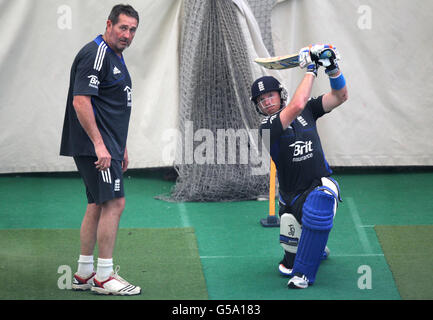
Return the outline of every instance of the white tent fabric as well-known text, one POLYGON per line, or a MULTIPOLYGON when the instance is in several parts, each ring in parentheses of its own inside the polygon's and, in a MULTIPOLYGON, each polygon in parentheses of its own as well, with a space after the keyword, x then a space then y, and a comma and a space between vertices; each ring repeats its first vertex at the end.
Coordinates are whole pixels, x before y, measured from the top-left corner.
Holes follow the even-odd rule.
MULTIPOLYGON (((70 70, 74 57, 83 46, 105 31, 105 23, 111 8, 119 1, 45 0, 41 1, 29 0, 0 0, 0 29, 2 33, 3 43, 0 47, 0 173, 23 172, 76 171, 72 158, 59 156, 59 149, 69 81, 70 70)), ((133 94, 133 104, 128 139, 128 149, 130 160, 130 168, 160 167, 162 150, 161 133, 167 128, 177 128, 178 82, 178 39, 180 32, 180 15, 182 2, 171 0, 135 0, 128 2, 140 13, 140 24, 131 47, 124 51, 125 60, 132 78, 133 94)))
MULTIPOLYGON (((379 0, 348 1, 344 0, 288 0, 279 2, 273 9, 273 36, 276 56, 295 52, 307 44, 318 43, 331 43, 337 47, 342 57, 341 68, 346 78, 349 91, 349 101, 318 122, 318 126, 327 159, 330 164, 336 166, 380 166, 433 165, 433 128, 431 124, 433 117, 433 85, 432 81, 433 61, 429 56, 433 46, 431 40, 433 36, 433 1, 379 0)), ((316 82, 313 93, 318 95, 329 90, 329 83, 322 72, 316 82)), ((286 82, 290 83, 289 92, 294 92, 301 70, 294 70, 286 73, 286 82)))
MULTIPOLYGON (((429 54, 432 50, 433 26, 433 1, 383 0, 287 0, 277 2, 272 13, 272 25, 275 54, 295 53, 303 46, 313 43, 331 43, 337 46, 342 56, 341 67, 348 83, 349 100, 341 107, 319 121, 319 129, 329 164, 336 166, 378 166, 433 165, 433 129, 430 123, 433 118, 433 87, 432 80, 433 62, 429 54)), ((3 42, 0 48, 0 173, 29 172, 76 171, 75 166, 70 158, 58 156, 71 64, 78 50, 97 35, 104 32, 106 19, 111 7, 119 1, 105 0, 82 1, 78 0, 0 0, 0 28, 3 42)), ((164 133, 177 128, 178 119, 179 61, 179 38, 182 21, 182 0, 130 0, 140 14, 140 25, 132 46, 125 51, 124 56, 133 80, 133 103, 128 142, 130 168, 162 167, 168 164, 164 159, 164 133)), ((278 72, 291 95, 302 76, 303 70, 294 69, 278 72)), ((313 90, 316 95, 329 90, 329 82, 321 72, 313 90)), ((251 20, 240 22, 246 30, 252 26, 251 20)), ((255 38, 256 47, 250 53, 252 58, 259 55, 255 38)), ((247 39, 255 39, 250 30, 247 39)))

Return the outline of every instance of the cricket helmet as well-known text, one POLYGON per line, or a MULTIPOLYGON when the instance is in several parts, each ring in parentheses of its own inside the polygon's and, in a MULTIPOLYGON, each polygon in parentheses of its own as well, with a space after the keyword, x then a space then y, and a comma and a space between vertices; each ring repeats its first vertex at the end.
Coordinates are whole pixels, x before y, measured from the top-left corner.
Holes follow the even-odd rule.
POLYGON ((279 81, 275 78, 271 76, 262 76, 254 81, 251 87, 251 101, 253 101, 259 113, 264 114, 257 106, 257 98, 261 95, 268 92, 275 91, 279 92, 281 100, 281 109, 285 104, 288 96, 287 92, 279 81))

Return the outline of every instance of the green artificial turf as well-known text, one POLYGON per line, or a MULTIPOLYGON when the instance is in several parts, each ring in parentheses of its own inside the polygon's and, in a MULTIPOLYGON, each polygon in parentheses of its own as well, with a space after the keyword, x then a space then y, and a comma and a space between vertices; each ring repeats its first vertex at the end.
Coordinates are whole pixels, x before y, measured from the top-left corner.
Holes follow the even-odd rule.
POLYGON ((433 279, 432 275, 433 267, 433 225, 412 225, 410 226, 376 226, 375 228, 377 235, 399 291, 402 299, 411 300, 429 300, 433 299, 433 279))
MULTIPOLYGON (((116 299, 149 299, 154 300, 193 299, 197 300, 208 299, 207 291, 200 261, 195 234, 193 228, 133 229, 129 228, 119 229, 114 256, 114 264, 121 266, 119 274, 133 284, 142 287, 142 294, 134 297, 116 297, 116 299)), ((97 295, 89 291, 81 292, 70 290, 70 280, 77 267, 77 263, 79 252, 79 229, 7 229, 0 231, 0 281, 0 299, 18 299, 22 300, 35 299, 109 299, 114 297, 97 295)))

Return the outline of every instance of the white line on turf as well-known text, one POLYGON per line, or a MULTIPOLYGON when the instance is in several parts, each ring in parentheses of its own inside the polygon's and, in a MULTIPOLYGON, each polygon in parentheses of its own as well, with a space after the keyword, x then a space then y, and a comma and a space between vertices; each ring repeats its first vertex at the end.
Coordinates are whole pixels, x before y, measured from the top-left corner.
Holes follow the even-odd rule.
POLYGON ((178 205, 180 216, 180 217, 182 224, 183 227, 189 227, 191 226, 190 223, 185 205, 184 203, 179 203, 178 205))
MULTIPOLYGON (((219 259, 238 258, 242 259, 249 258, 264 258, 269 259, 276 258, 273 256, 235 256, 224 255, 220 256, 200 256, 201 259, 219 259)), ((382 257, 385 255, 381 253, 374 254, 376 253, 371 253, 369 254, 331 254, 330 258, 331 257, 382 257)))
POLYGON ((372 252, 371 246, 364 228, 360 227, 363 226, 355 202, 353 198, 347 197, 345 200, 348 205, 349 210, 356 230, 360 241, 364 251, 367 254, 371 254, 372 252))

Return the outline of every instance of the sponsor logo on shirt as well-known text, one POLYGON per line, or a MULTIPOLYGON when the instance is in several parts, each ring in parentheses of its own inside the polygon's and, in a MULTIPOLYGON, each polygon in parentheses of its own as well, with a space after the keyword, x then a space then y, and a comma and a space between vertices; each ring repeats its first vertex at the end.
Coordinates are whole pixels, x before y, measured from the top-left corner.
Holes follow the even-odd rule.
POLYGON ((89 85, 91 87, 98 89, 99 87, 100 81, 99 81, 97 76, 95 75, 91 75, 87 77, 90 78, 89 85))
POLYGON ((294 148, 292 161, 295 162, 303 161, 313 157, 313 152, 312 141, 297 141, 292 144, 289 146, 294 148))

